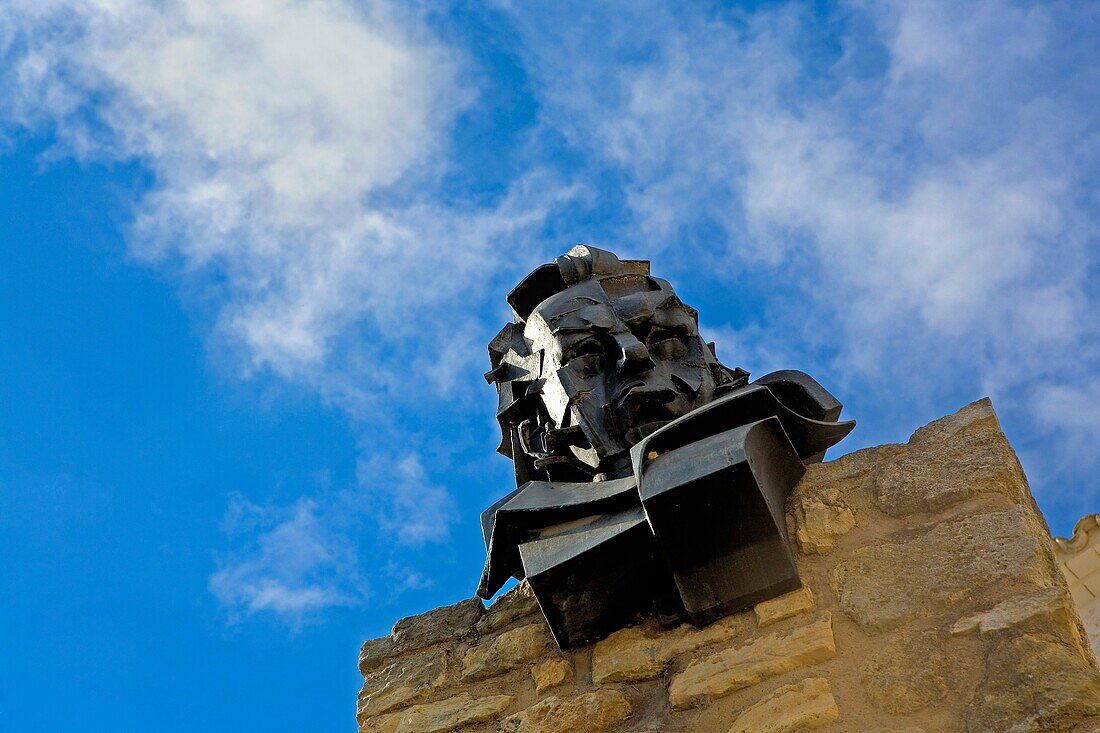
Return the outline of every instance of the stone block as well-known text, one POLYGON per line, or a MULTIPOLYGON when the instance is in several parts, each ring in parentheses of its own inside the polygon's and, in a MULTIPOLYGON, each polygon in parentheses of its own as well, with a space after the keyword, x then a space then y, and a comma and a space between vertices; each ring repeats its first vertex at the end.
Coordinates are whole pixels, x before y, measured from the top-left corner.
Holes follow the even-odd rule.
POLYGON ((361 647, 359 655, 358 665, 361 675, 366 676, 374 669, 389 661, 394 654, 394 647, 391 635, 379 638, 367 640, 361 647))
POLYGON ((1013 451, 1002 431, 990 401, 986 398, 973 403, 954 414, 940 419, 916 431, 910 439, 906 455, 899 460, 883 464, 875 475, 873 491, 877 504, 884 512, 896 516, 940 511, 954 504, 981 494, 995 493, 1003 495, 1014 503, 1027 503, 1031 501, 1026 480, 1013 451))
POLYGON ((540 694, 544 691, 574 681, 574 667, 570 660, 562 658, 556 658, 541 662, 532 669, 532 676, 536 688, 536 692, 540 694))
POLYGON ((454 605, 438 608, 428 612, 400 620, 395 624, 392 634, 394 653, 402 653, 461 638, 472 632, 476 622, 485 612, 483 602, 477 598, 471 598, 454 605))
POLYGON ((754 608, 759 627, 764 627, 782 620, 814 611, 815 605, 813 594, 808 586, 804 586, 798 590, 758 604, 754 608))
POLYGON ((1053 567, 1044 551, 1042 531, 1028 509, 1018 506, 1006 511, 968 516, 944 522, 914 537, 902 541, 860 548, 835 569, 833 579, 841 607, 850 618, 869 630, 881 630, 893 628, 906 621, 931 615, 975 598, 998 600, 1031 588, 1050 586, 1055 582, 1053 567))
POLYGON ((499 598, 487 609, 484 616, 478 620, 475 627, 478 633, 482 635, 488 635, 526 616, 538 613, 539 607, 531 588, 525 579, 499 598))
POLYGON ((780 687, 761 701, 745 709, 735 720, 728 733, 787 733, 824 727, 840 721, 840 712, 826 678, 810 678, 799 683, 780 687))
POLYGON ((1079 626, 1071 597, 1062 588, 1050 587, 1026 596, 1006 600, 985 611, 963 617, 952 626, 951 633, 955 635, 963 634, 976 630, 983 636, 1011 629, 1025 629, 1052 632, 1087 653, 1088 646, 1079 626))
POLYGON ((495 719, 511 705, 514 698, 508 695, 499 695, 475 698, 467 693, 436 702, 413 706, 402 711, 367 720, 360 725, 360 733, 442 733, 466 726, 484 723, 495 719))
POLYGON ((358 699, 358 716, 360 720, 378 715, 414 701, 442 685, 445 678, 446 656, 444 651, 430 651, 397 659, 380 670, 366 677, 358 699))
POLYGON ((796 501, 794 508, 795 537, 801 550, 807 554, 826 554, 834 549, 838 540, 852 530, 856 525, 855 516, 850 508, 838 500, 828 501, 818 497, 805 497, 796 501))
POLYGON ((539 658, 550 646, 550 636, 547 628, 543 622, 524 626, 508 631, 488 640, 482 640, 481 644, 468 650, 463 660, 462 680, 467 682, 485 679, 502 674, 539 658))
POLYGON ((673 708, 682 709, 704 700, 713 699, 750 686, 770 677, 830 659, 837 654, 830 616, 826 617, 784 635, 774 634, 759 638, 742 646, 725 650, 693 662, 673 678, 669 690, 670 702, 673 708))
POLYGON ((889 713, 902 714, 914 712, 943 699, 950 687, 948 677, 952 664, 936 631, 928 630, 900 636, 873 652, 860 668, 862 684, 869 698, 881 709, 889 713))
POLYGON ((1100 678, 1094 665, 1084 660, 1076 649, 1053 636, 1042 634, 1023 634, 1002 639, 995 643, 986 660, 986 674, 967 710, 967 730, 971 733, 1045 733, 1074 730, 1096 730, 1092 726, 1082 727, 1087 721, 1100 729, 1100 678))
POLYGON ((595 684, 636 681, 655 677, 661 674, 676 656, 693 651, 712 644, 730 641, 742 635, 746 629, 745 617, 741 614, 734 614, 701 629, 696 629, 686 624, 669 631, 654 634, 642 627, 632 627, 618 631, 600 642, 594 647, 592 676, 595 684))
POLYGON ((807 466, 807 473, 793 495, 798 496, 819 495, 830 487, 837 488, 839 492, 836 496, 867 493, 870 479, 879 467, 902 457, 907 454, 907 447, 902 444, 886 444, 859 450, 830 461, 807 466))
POLYGON ((858 525, 855 504, 866 504, 869 499, 869 486, 875 471, 881 466, 904 455, 908 449, 901 445, 887 445, 860 450, 826 463, 812 464, 788 501, 788 530, 804 554, 813 555, 825 554, 834 550, 839 540, 858 525))
POLYGON ((601 689, 578 697, 567 699, 550 697, 506 719, 501 727, 506 733, 596 733, 607 733, 618 726, 632 715, 632 706, 625 696, 617 690, 601 689))

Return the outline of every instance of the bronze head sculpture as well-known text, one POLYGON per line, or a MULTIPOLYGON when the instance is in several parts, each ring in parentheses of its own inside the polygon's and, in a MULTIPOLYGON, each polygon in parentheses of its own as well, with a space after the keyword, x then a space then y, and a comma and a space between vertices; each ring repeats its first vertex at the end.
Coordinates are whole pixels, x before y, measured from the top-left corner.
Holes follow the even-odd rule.
POLYGON ((650 610, 669 623, 686 617, 700 626, 739 608, 800 586, 787 540, 782 503, 809 463, 850 431, 855 423, 836 423, 842 406, 806 374, 780 371, 750 385, 746 371, 724 367, 699 334, 697 313, 680 301, 669 283, 651 275, 646 261, 622 261, 609 252, 580 244, 552 263, 536 269, 508 295, 514 318, 489 345, 491 368, 485 377, 497 387, 502 442, 498 450, 514 460, 517 489, 484 512, 482 520, 488 555, 478 594, 490 598, 510 576, 527 578, 561 648, 595 640, 650 610))

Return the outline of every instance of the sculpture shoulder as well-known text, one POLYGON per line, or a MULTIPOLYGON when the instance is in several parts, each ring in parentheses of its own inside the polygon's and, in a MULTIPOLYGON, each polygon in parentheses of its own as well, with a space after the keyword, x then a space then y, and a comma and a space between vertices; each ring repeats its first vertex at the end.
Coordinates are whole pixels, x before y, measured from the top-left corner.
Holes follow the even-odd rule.
POLYGON ((502 508, 508 511, 540 510, 555 507, 562 508, 613 499, 624 494, 629 494, 637 487, 633 476, 623 478, 594 482, 568 482, 530 481, 524 484, 502 508))
POLYGON ((583 483, 530 481, 488 509, 483 516, 483 523, 506 517, 509 523, 526 526, 534 526, 553 521, 563 521, 595 512, 612 510, 637 503, 636 482, 633 476, 603 481, 583 483))
POLYGON ((649 454, 665 454, 730 430, 773 417, 778 419, 800 458, 807 462, 819 460, 826 449, 843 439, 854 427, 854 421, 837 422, 842 407, 839 402, 809 375, 794 370, 773 373, 707 404, 664 426, 635 445, 630 452, 636 475, 649 454))
POLYGON ((821 421, 834 422, 838 420, 843 406, 838 400, 810 375, 796 370, 782 370, 767 374, 757 380, 752 384, 767 387, 778 400, 791 410, 806 417, 821 421))

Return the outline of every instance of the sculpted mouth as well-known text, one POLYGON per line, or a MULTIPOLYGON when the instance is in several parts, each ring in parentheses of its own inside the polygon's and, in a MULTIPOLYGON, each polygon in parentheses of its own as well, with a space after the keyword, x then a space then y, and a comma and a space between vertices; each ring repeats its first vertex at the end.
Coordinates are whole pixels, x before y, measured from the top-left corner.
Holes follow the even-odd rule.
POLYGON ((642 432, 647 435, 677 417, 666 397, 666 401, 659 401, 646 399, 628 400, 622 404, 619 415, 623 425, 627 427, 628 439, 635 443, 638 438, 632 437, 636 433, 642 432))
POLYGON ((645 383, 640 380, 635 380, 626 383, 619 387, 619 388, 612 397, 611 402, 616 408, 634 395, 645 389, 645 383))
POLYGON ((636 379, 621 386, 610 406, 614 415, 614 424, 620 426, 621 434, 625 441, 632 445, 680 416, 682 411, 683 402, 681 393, 670 385, 652 385, 636 379))
POLYGON ((663 419, 658 419, 634 425, 627 431, 626 436, 628 442, 632 445, 637 443, 649 435, 673 421, 672 417, 663 419))
POLYGON ((678 396, 678 392, 673 388, 668 386, 651 386, 640 381, 628 383, 619 389, 612 401, 614 407, 628 406, 632 404, 664 404, 673 400, 678 396))

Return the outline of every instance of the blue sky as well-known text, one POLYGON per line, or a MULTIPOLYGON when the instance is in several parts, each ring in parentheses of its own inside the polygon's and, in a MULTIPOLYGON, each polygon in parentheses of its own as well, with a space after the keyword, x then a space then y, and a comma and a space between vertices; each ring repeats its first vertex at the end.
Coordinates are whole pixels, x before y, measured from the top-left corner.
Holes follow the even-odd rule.
POLYGON ((860 425, 841 450, 906 439, 913 429, 986 394, 992 397, 1054 532, 1066 535, 1079 515, 1099 509, 1096 444, 1100 443, 1099 199, 1100 3, 1086 2, 605 3, 390 3, 372 0, 0 0, 0 589, 0 716, 11 731, 348 730, 353 727, 358 642, 385 633, 396 618, 473 595, 483 555, 477 521, 481 509, 510 488, 510 465, 494 453, 494 395, 482 380, 486 344, 508 315, 503 296, 520 276, 579 241, 646 259, 697 309, 724 362, 761 374, 784 367, 808 370, 843 400, 860 425))

